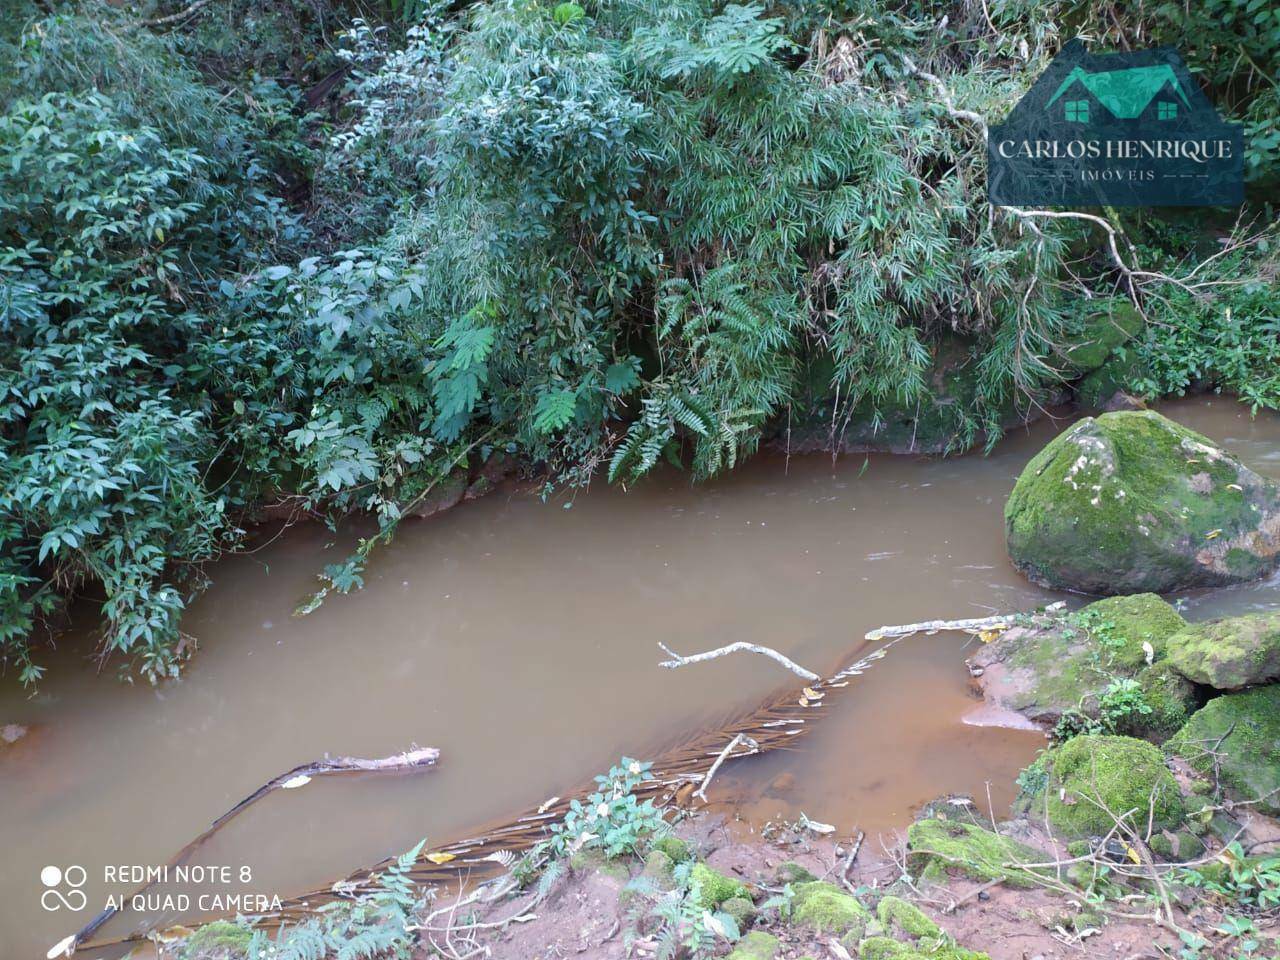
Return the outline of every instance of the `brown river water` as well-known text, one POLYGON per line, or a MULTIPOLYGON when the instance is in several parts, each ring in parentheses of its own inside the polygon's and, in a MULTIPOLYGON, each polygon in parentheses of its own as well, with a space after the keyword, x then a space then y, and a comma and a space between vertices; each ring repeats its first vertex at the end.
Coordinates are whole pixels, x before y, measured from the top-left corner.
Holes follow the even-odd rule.
MULTIPOLYGON (((6 956, 36 956, 84 923, 110 895, 134 886, 104 882, 104 867, 158 865, 261 782, 326 753, 376 757, 423 744, 443 751, 436 768, 411 775, 332 777, 268 796, 215 836, 192 862, 232 869, 232 880, 195 887, 198 894, 293 894, 328 882, 426 838, 437 843, 517 813, 580 784, 624 755, 645 758, 676 739, 748 709, 794 680, 771 661, 746 653, 669 672, 656 641, 688 654, 742 639, 771 646, 823 674, 866 647, 862 634, 879 625, 1030 609, 1057 597, 1022 580, 1005 559, 1000 512, 1024 462, 1067 420, 1011 435, 991 454, 940 460, 881 455, 791 458, 763 454, 727 478, 698 486, 670 472, 626 492, 603 485, 549 502, 505 490, 428 521, 411 522, 374 558, 363 591, 331 599, 307 618, 290 616, 322 566, 342 559, 353 541, 313 525, 299 525, 256 553, 225 560, 209 570, 214 582, 183 623, 201 646, 180 680, 155 687, 95 674, 88 635, 65 637, 36 696, 29 698, 11 677, 0 678, 0 723, 29 726, 28 736, 0 750, 0 938, 6 956), (86 910, 42 899, 41 870, 48 865, 85 867, 86 910)), ((964 635, 940 634, 905 640, 847 690, 795 749, 725 766, 712 793, 755 820, 804 813, 848 833, 889 836, 921 804, 945 792, 969 793, 1001 814, 1013 797, 1013 779, 1044 742, 1037 732, 973 725, 964 635)), ((1216 397, 1167 404, 1163 411, 1232 448, 1259 471, 1280 478, 1280 419, 1216 397)), ((1275 581, 1186 598, 1192 620, 1280 604, 1275 581)), ((126 913, 102 933, 130 933, 139 917, 126 913)))

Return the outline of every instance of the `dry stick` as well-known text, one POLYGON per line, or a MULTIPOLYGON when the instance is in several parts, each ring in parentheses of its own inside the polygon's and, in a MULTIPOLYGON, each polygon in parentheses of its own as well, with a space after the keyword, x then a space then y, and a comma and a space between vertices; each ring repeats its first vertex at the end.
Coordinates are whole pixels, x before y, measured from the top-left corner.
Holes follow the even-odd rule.
POLYGON ((814 681, 819 679, 818 674, 808 670, 772 648, 740 641, 709 651, 689 656, 683 656, 676 653, 659 640, 658 645, 674 659, 659 662, 661 667, 675 669, 690 664, 708 661, 737 652, 748 652, 760 654, 771 658, 790 671, 805 680, 814 681))
MULTIPOLYGON (((415 748, 384 758, 367 759, 352 757, 328 757, 295 767, 271 779, 212 822, 211 826, 179 850, 166 864, 166 870, 184 863, 192 853, 230 820, 268 794, 299 778, 338 773, 381 772, 399 772, 433 766, 441 752, 436 748, 415 748)), ((69 955, 107 922, 121 911, 119 907, 108 907, 102 911, 72 937, 58 945, 62 949, 51 951, 51 955, 69 955)), ((158 880, 144 884, 123 902, 129 902, 154 887, 158 880)))
POLYGON ((737 733, 720 753, 705 775, 699 788, 693 793, 693 797, 699 798, 705 802, 707 801, 706 790, 717 771, 736 746, 742 743, 748 747, 748 751, 742 756, 754 754, 759 752, 759 746, 756 741, 742 733, 737 733))
POLYGON ((865 834, 860 830, 842 866, 841 875, 842 884, 852 893, 856 891, 849 879, 848 874, 854 863, 859 853, 864 840, 865 834))
POLYGON ((163 26, 183 20, 193 15, 208 4, 211 0, 196 0, 191 5, 171 15, 141 21, 146 26, 163 26))
POLYGON ((935 620, 909 624, 881 626, 865 634, 865 639, 874 641, 890 637, 899 638, 922 632, 931 633, 941 631, 977 631, 1009 626, 1013 623, 1014 615, 997 615, 988 617, 952 620, 935 620))

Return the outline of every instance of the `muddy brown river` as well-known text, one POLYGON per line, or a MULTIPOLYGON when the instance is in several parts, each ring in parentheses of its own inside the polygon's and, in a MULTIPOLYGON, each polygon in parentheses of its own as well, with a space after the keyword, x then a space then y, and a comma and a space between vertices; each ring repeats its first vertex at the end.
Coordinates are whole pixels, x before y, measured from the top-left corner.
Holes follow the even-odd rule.
MULTIPOLYGON (((26 725, 29 734, 0 751, 0 939, 8 956, 36 956, 83 924, 111 893, 126 893, 132 885, 104 883, 104 868, 158 865, 253 788, 290 767, 330 754, 382 756, 419 744, 443 751, 437 767, 417 774, 317 779, 302 789, 275 792, 217 834, 192 862, 233 869, 235 879, 199 888, 209 895, 292 895, 428 838, 443 842, 573 788, 623 755, 646 757, 678 737, 747 709, 793 679, 765 657, 740 655, 672 671, 660 669, 659 639, 684 654, 743 640, 769 645, 822 674, 863 648, 862 634, 878 625, 1028 609, 1057 597, 1024 581, 1006 562, 1000 511, 1020 468, 1066 420, 1011 435, 992 455, 940 460, 887 456, 757 458, 731 476, 699 487, 670 472, 625 493, 604 485, 545 503, 525 493, 500 492, 428 521, 406 523, 394 542, 376 555, 361 592, 331 599, 307 618, 290 616, 325 564, 341 560, 353 541, 315 526, 299 526, 258 552, 221 562, 209 571, 215 583, 183 622, 201 646, 181 679, 154 687, 94 673, 89 635, 64 637, 36 696, 28 698, 11 677, 0 678, 0 724, 26 725), (42 900, 41 870, 48 865, 85 867, 87 909, 42 900)), ((949 791, 991 798, 999 815, 1012 799, 1014 776, 1044 742, 1039 733, 973 725, 963 635, 942 634, 905 640, 847 691, 796 749, 725 767, 713 791, 752 818, 807 816, 876 837, 905 824, 919 804, 949 791)), ((1280 420, 1215 397, 1167 404, 1162 411, 1232 448, 1259 471, 1280 478, 1280 420)), ((1280 598, 1275 582, 1187 597, 1192 619, 1276 605, 1280 598)), ((127 912, 103 933, 128 934, 139 920, 127 912)))

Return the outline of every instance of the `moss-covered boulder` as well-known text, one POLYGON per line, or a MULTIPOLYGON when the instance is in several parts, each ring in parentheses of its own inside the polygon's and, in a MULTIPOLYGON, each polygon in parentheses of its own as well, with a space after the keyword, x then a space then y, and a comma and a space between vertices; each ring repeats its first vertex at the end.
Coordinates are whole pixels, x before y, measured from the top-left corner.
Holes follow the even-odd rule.
POLYGON ((1116 721, 1117 732, 1162 743, 1177 732, 1185 723, 1197 706, 1197 695, 1194 685, 1179 673, 1166 660, 1158 662, 1140 671, 1136 677, 1145 711, 1116 721))
POLYGON ((1169 661, 1172 667, 1191 681, 1223 690, 1235 690, 1280 679, 1280 611, 1222 619, 1196 624, 1176 633, 1169 641, 1169 661))
POLYGON ((926 881, 944 882, 949 875, 964 875, 981 881, 1000 880, 1014 886, 1033 887, 1037 881, 1033 871, 1026 870, 1019 865, 1046 861, 1046 854, 1009 837, 999 834, 973 823, 936 817, 916 821, 908 828, 907 865, 912 876, 926 881))
POLYGON ((585 874, 596 873, 625 884, 630 879, 630 871, 626 863, 619 859, 610 859, 599 849, 582 849, 572 854, 569 859, 570 869, 576 874, 585 874))
POLYGON ((1046 812, 1054 828, 1067 839, 1104 835, 1112 830, 1118 818, 1127 817, 1130 825, 1145 831, 1149 822, 1154 829, 1178 830, 1187 815, 1181 794, 1159 748, 1139 739, 1118 736, 1078 736, 1042 754, 1032 769, 1039 775, 1024 777, 1021 782, 1035 785, 1020 801, 1029 811, 1046 812))
POLYGON ((1185 726, 1165 747, 1168 751, 1182 758, 1201 774, 1211 780, 1215 777, 1228 794, 1237 801, 1262 799, 1257 808, 1272 815, 1280 815, 1280 684, 1222 696, 1210 701, 1193 715, 1185 726))
POLYGON ((941 936, 941 929, 917 907, 899 897, 886 896, 877 905, 876 915, 883 929, 898 939, 917 940, 923 938, 935 939, 941 936))
POLYGON ((1182 677, 1168 670, 1163 661, 1167 640, 1187 623, 1167 602, 1150 593, 1099 600, 1068 617, 1036 627, 1016 627, 980 649, 969 662, 987 702, 1000 708, 1015 711, 1048 728, 1067 714, 1098 722, 1105 718, 1117 731, 1163 741, 1183 724, 1195 702, 1194 687, 1182 677), (1118 681, 1135 681, 1141 693, 1142 708, 1119 719, 1108 709, 1118 681))
POLYGON ((1132 350, 1118 350, 1111 355, 1101 367, 1085 375, 1075 385, 1076 402, 1082 407, 1090 410, 1123 409, 1112 405, 1118 400, 1126 403, 1125 409, 1134 399, 1126 394, 1140 380, 1149 375, 1149 371, 1132 350))
POLYGON ((699 904, 707 909, 717 908, 726 901, 732 898, 751 898, 749 890, 744 883, 712 869, 703 863, 697 863, 691 869, 690 880, 699 889, 699 904))
POLYGON ((818 878, 809 870, 800 864, 793 861, 786 861, 778 865, 774 872, 774 881, 779 884, 793 884, 813 881, 818 878))
POLYGON ((1082 420, 1053 440, 1024 468, 1004 509, 1009 558, 1030 580, 1050 587, 1104 595, 1170 591, 1190 586, 1227 584, 1257 579, 1280 564, 1280 486, 1261 477, 1211 441, 1152 411, 1120 411, 1082 420))
POLYGON ((820 880, 797 884, 792 904, 791 921, 794 925, 818 934, 829 934, 855 942, 861 938, 868 922, 872 919, 871 912, 856 899, 832 884, 820 880))
POLYGON ((781 943, 778 937, 761 931, 752 931, 741 938, 736 944, 732 952, 728 954, 725 960, 773 960, 781 950, 781 943))
POLYGON ((688 841, 673 835, 667 835, 654 840, 651 845, 651 850, 660 851, 667 855, 673 863, 682 863, 692 858, 693 852, 688 841))
POLYGON ((958 945, 917 907, 898 897, 886 896, 877 906, 876 916, 883 934, 868 938, 860 944, 859 957, 863 960, 920 960, 927 958, 942 958, 946 960, 990 960, 986 954, 968 950, 958 945))
POLYGON ((655 849, 650 851, 646 859, 642 875, 657 886, 664 889, 669 888, 672 884, 674 876, 674 861, 662 850, 655 849))
POLYGON ((1100 368, 1112 357, 1113 351, 1133 338, 1143 328, 1144 320, 1128 298, 1113 298, 1101 302, 1078 322, 1073 330, 1068 332, 1066 342, 1058 351, 1061 361, 1058 365, 1065 379, 1075 379, 1100 368))

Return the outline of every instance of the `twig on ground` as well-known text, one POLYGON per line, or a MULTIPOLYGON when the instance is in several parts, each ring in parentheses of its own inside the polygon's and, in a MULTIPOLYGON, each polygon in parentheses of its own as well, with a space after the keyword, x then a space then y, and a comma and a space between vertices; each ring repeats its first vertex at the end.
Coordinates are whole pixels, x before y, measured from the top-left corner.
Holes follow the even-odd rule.
POLYGON ((841 882, 851 893, 855 893, 855 889, 848 877, 849 872, 853 866, 860 851, 865 835, 863 831, 859 831, 850 851, 846 857, 842 866, 841 873, 841 882))

